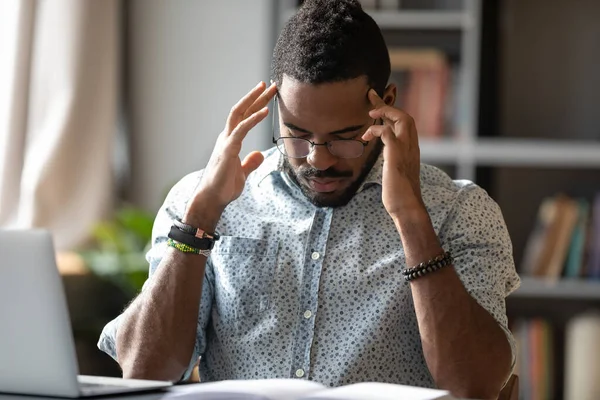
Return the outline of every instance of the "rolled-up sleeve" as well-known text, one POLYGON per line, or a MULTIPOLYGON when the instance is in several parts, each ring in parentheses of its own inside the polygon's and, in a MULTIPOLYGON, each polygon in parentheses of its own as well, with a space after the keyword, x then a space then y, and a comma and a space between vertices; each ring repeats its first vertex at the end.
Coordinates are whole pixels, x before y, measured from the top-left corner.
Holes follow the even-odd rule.
MULTIPOLYGON (((147 289, 159 267, 167 247, 168 234, 174 218, 181 219, 184 213, 187 202, 194 192, 198 184, 201 173, 197 172, 188 175, 181 180, 171 189, 158 213, 154 222, 152 236, 152 245, 146 256, 149 266, 149 276, 142 288, 142 292, 147 289)), ((202 289, 198 319, 196 341, 190 363, 182 379, 186 380, 190 375, 196 363, 205 350, 206 346, 205 334, 212 306, 214 291, 214 278, 212 272, 212 265, 209 258, 206 265, 204 282, 202 289)), ((98 348, 117 360, 116 336, 124 314, 121 314, 107 324, 101 333, 98 343, 98 348)))
POLYGON ((500 208, 487 192, 478 186, 470 184, 459 192, 453 207, 441 229, 440 236, 443 247, 451 252, 454 258, 454 266, 467 292, 494 318, 505 333, 512 351, 512 364, 514 368, 516 357, 516 343, 508 327, 505 302, 505 298, 519 286, 520 279, 515 269, 511 240, 500 208))

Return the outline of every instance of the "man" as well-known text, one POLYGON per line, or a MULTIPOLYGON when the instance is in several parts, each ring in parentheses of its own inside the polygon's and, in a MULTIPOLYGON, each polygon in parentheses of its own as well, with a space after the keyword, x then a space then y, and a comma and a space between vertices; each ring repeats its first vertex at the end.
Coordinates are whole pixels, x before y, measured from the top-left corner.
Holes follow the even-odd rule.
POLYGON ((227 379, 286 378, 310 379, 334 386, 360 381, 376 381, 445 388, 462 397, 495 398, 510 374, 515 346, 508 329, 503 298, 518 285, 509 238, 499 207, 481 188, 467 181, 454 181, 436 168, 421 164, 414 120, 395 107, 396 87, 387 84, 390 73, 389 56, 379 28, 354 0, 334 1, 307 1, 281 32, 273 55, 273 85, 259 84, 233 107, 206 168, 183 178, 170 192, 154 223, 153 247, 148 254, 151 274, 142 292, 120 316, 106 326, 98 346, 119 361, 125 377, 175 380, 186 379, 198 358, 202 382, 227 379), (240 163, 241 144, 249 130, 268 115, 267 104, 275 97, 279 117, 273 119, 277 149, 251 153, 240 163), (205 243, 215 243, 210 256, 206 249, 205 243))

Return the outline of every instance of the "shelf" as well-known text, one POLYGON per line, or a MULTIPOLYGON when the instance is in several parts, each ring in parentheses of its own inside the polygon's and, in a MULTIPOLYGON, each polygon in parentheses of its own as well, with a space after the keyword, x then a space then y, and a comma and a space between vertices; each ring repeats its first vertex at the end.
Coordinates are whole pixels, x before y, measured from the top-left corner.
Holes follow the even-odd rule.
POLYGON ((465 153, 466 144, 454 139, 429 139, 419 138, 419 146, 421 154, 421 161, 425 163, 447 163, 454 164, 458 162, 462 154, 465 153))
POLYGON ((458 11, 420 11, 409 10, 400 12, 368 11, 368 12, 382 29, 467 29, 471 27, 471 20, 466 13, 458 11))
POLYGON ((593 168, 600 167, 600 141, 571 141, 540 139, 527 139, 491 138, 489 139, 479 139, 476 143, 474 155, 478 165, 489 166, 521 166, 544 167, 573 167, 584 168, 589 167, 593 168))
POLYGON ((528 277, 521 277, 522 282, 520 288, 518 289, 508 297, 508 302, 511 299, 533 298, 538 299, 579 300, 596 300, 600 301, 600 281, 581 280, 571 279, 562 279, 557 281, 528 277))
MULTIPOLYGON (((471 28, 473 24, 471 19, 467 13, 458 11, 418 11, 414 10, 398 11, 365 10, 376 22, 381 29, 423 29, 427 30, 444 29, 454 29, 458 30, 471 28)), ((282 26, 294 14, 295 10, 286 10, 282 15, 282 26)))
POLYGON ((488 138, 478 139, 473 142, 467 141, 461 142, 450 139, 434 140, 420 138, 421 158, 423 162, 434 162, 451 163, 466 160, 478 166, 536 167, 583 168, 600 168, 600 141, 569 141, 538 139, 496 138, 488 138))

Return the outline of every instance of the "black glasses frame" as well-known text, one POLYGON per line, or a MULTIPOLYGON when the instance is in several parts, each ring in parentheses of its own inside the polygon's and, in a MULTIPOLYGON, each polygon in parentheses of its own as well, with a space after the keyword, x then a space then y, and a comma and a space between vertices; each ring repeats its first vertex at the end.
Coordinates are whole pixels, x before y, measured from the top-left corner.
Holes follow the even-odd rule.
MULTIPOLYGON (((359 156, 346 158, 347 159, 360 158, 364 153, 364 149, 369 143, 354 138, 350 139, 341 138, 328 141, 321 143, 316 143, 308 139, 291 136, 281 136, 276 139, 275 136, 275 124, 280 122, 276 121, 275 114, 275 109, 278 108, 277 97, 275 94, 274 99, 272 117, 272 142, 277 146, 279 139, 289 139, 302 140, 307 142, 311 145, 309 153, 303 157, 290 157, 289 155, 281 153, 285 156, 289 158, 295 158, 299 159, 308 157, 313 151, 315 146, 327 146, 328 150, 334 157, 343 158, 336 155, 332 153, 331 148, 329 147, 332 142, 341 141, 352 141, 357 142, 363 145, 363 150, 359 156)), ((377 120, 375 118, 373 122, 370 126, 376 125, 377 120)))

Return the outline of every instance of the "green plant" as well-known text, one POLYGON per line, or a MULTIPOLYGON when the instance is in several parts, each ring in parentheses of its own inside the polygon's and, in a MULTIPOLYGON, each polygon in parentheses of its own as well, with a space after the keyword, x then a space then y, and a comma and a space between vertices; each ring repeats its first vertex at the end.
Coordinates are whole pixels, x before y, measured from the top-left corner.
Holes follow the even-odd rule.
POLYGON ((151 237, 153 221, 153 217, 144 211, 129 205, 125 205, 116 212, 113 220, 100 222, 92 228, 93 247, 79 251, 89 269, 97 275, 113 282, 132 297, 140 291, 148 273, 148 264, 145 257, 151 243, 151 237))

